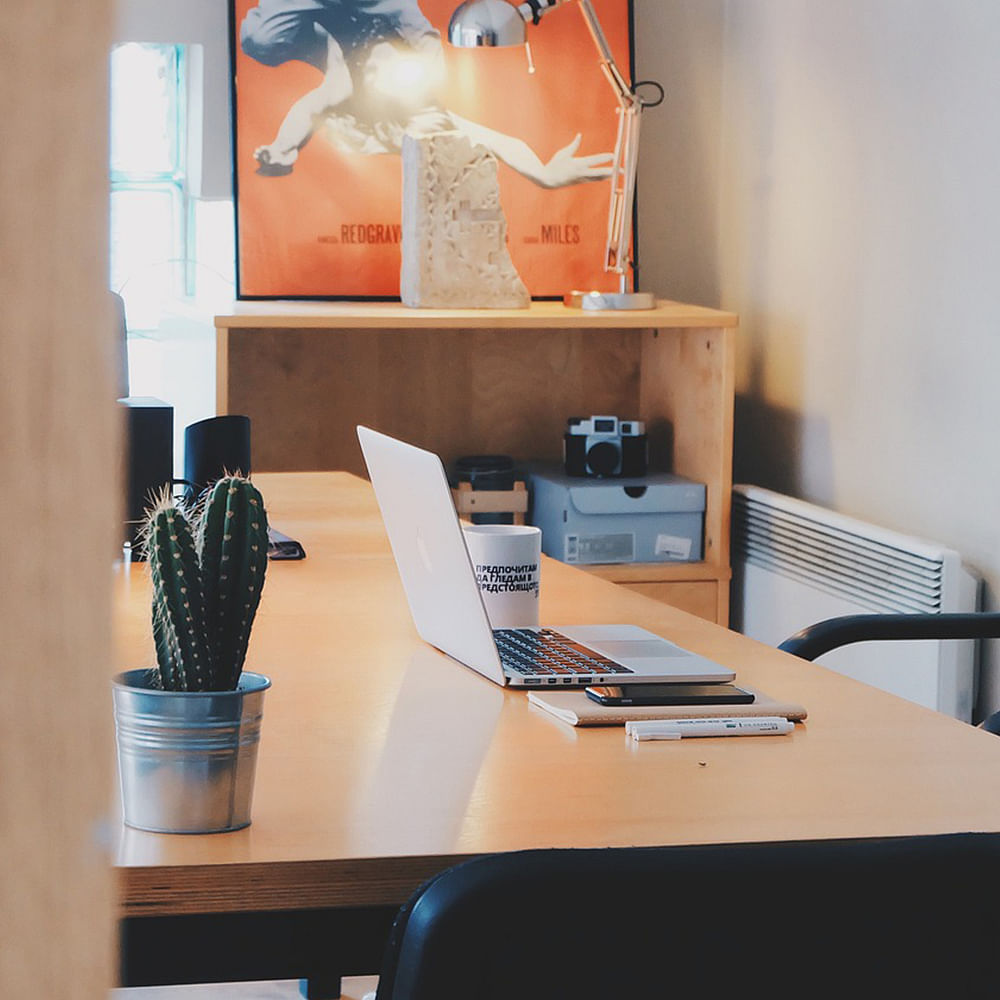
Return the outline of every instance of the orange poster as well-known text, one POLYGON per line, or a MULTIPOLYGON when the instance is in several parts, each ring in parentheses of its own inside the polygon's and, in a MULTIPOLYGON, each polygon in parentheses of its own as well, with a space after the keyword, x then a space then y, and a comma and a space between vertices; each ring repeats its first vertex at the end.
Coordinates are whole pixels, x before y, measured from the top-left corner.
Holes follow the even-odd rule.
MULTIPOLYGON (((447 27, 458 0, 232 0, 238 289, 239 298, 399 298, 401 139, 404 129, 460 129, 498 154, 501 196, 512 259, 533 298, 558 297, 570 289, 616 290, 619 278, 603 271, 610 188, 607 172, 617 135, 618 101, 601 68, 598 51, 575 1, 548 11, 538 25, 527 24, 529 47, 457 49, 447 42, 447 27)), ((630 0, 591 0, 619 67, 631 79, 630 0)))

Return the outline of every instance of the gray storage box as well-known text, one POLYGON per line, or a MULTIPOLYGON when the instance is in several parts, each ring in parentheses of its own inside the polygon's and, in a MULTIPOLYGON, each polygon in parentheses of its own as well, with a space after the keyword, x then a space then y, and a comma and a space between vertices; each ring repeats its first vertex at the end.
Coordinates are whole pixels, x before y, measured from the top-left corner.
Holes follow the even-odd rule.
POLYGON ((542 530, 542 552, 567 563, 583 564, 647 562, 691 562, 703 559, 705 486, 671 474, 652 474, 639 478, 603 479, 568 477, 561 469, 536 467, 529 470, 530 507, 528 520, 542 530))

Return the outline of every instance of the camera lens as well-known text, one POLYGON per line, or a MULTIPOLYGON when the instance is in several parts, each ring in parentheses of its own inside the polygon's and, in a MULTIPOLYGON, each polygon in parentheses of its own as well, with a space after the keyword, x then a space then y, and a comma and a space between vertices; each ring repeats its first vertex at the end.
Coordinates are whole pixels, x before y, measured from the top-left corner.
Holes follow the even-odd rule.
POLYGON ((587 452, 587 463, 590 471, 594 474, 600 476, 614 475, 618 470, 620 462, 620 452, 617 445, 607 441, 595 443, 587 452))

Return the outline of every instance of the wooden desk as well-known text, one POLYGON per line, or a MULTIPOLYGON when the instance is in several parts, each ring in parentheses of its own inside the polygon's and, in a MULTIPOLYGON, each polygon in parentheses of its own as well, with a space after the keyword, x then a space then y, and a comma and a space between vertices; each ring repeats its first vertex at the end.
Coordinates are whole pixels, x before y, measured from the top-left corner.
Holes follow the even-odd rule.
MULTIPOLYGON (((167 836, 122 829, 116 855, 121 879, 121 913, 138 931, 151 920, 214 915, 358 913, 374 906, 385 918, 423 878, 462 858, 487 852, 555 846, 655 845, 1000 830, 1000 739, 549 559, 542 569, 542 619, 548 622, 633 621, 734 667, 740 680, 808 707, 809 721, 791 736, 635 744, 618 728, 574 730, 428 647, 416 637, 368 484, 343 473, 257 475, 274 525, 305 544, 306 561, 271 564, 248 663, 274 679, 267 696, 252 825, 241 832, 203 836, 167 836)), ((118 581, 120 667, 151 663, 145 570, 140 564, 118 581)), ((271 978, 250 965, 246 978, 271 978)))

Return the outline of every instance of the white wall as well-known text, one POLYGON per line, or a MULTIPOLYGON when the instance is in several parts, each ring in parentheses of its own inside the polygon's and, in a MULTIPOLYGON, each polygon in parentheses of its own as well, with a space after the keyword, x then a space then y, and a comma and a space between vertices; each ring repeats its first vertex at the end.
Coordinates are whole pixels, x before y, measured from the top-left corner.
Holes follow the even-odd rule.
POLYGON ((230 59, 228 39, 228 0, 118 0, 113 35, 115 42, 177 43, 192 45, 189 69, 192 82, 188 113, 192 125, 188 155, 188 186, 194 196, 209 199, 232 199, 230 88, 230 59))
MULTIPOLYGON (((668 101, 646 119, 639 194, 644 288, 735 310, 741 314, 735 477, 787 492, 859 517, 955 547, 985 577, 985 607, 996 610, 1000 591, 1000 475, 995 434, 1000 421, 1000 67, 1000 4, 986 0, 636 0, 638 74, 669 80, 668 101)), ((1000 708, 1000 652, 992 642, 985 651, 979 713, 1000 708)))

